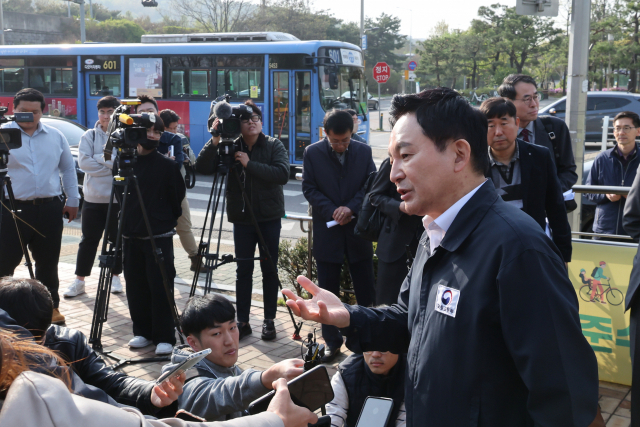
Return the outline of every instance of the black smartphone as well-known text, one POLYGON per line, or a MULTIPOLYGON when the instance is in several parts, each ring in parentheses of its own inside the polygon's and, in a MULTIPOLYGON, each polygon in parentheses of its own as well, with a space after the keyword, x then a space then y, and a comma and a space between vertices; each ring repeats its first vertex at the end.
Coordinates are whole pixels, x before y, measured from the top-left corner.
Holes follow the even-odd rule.
POLYGON ((394 404, 393 400, 389 398, 375 397, 370 396, 366 398, 365 402, 359 416, 356 427, 385 427, 391 414, 394 404))
MULTIPOLYGON (((313 412, 319 409, 324 405, 333 400, 334 396, 329 376, 325 365, 319 365, 287 383, 288 388, 293 402, 297 405, 308 409, 313 412)), ((249 413, 253 415, 266 411, 275 393, 274 389, 272 391, 251 403, 248 409, 249 413)))

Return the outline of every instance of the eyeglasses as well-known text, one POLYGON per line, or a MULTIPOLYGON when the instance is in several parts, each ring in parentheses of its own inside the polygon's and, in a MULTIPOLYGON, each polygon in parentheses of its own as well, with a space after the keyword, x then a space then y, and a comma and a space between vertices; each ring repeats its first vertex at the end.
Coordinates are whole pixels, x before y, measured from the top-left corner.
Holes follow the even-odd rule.
POLYGON ((540 99, 540 95, 537 93, 533 94, 535 95, 530 95, 526 96, 521 99, 517 99, 515 100, 521 101, 527 104, 531 103, 532 101, 536 101, 536 102, 540 99))
MULTIPOLYGON (((382 355, 386 355, 390 353, 389 351, 383 351, 385 352, 379 351, 378 352, 382 355)), ((371 355, 374 351, 366 351, 368 352, 363 352, 363 354, 367 355, 371 355)))
POLYGON ((622 132, 626 133, 632 131, 630 130, 635 129, 638 127, 625 126, 623 127, 614 127, 614 133, 618 133, 622 132))
POLYGON ((240 119, 241 123, 249 123, 250 120, 253 122, 259 122, 260 120, 260 116, 256 115, 252 115, 250 118, 250 119, 240 119))

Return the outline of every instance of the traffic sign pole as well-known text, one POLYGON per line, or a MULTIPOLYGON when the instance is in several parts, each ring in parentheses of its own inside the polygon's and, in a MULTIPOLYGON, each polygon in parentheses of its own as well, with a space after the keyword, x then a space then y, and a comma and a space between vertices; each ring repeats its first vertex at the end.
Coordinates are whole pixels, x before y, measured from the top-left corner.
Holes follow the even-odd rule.
POLYGON ((380 83, 378 83, 378 105, 379 121, 379 125, 380 129, 378 130, 382 131, 383 129, 382 119, 381 114, 380 89, 380 83))

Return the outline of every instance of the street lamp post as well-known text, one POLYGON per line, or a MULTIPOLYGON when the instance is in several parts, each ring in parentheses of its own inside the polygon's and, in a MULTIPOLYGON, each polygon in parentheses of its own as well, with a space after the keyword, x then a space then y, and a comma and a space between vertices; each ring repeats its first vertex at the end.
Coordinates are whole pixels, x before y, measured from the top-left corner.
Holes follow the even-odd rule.
MULTIPOLYGON (((63 1, 73 2, 77 4, 79 4, 80 10, 80 24, 81 38, 81 42, 84 43, 86 42, 85 19, 85 8, 84 10, 85 1, 83 0, 65 0, 63 1)), ((91 8, 91 4, 90 2, 90 6, 91 8)))
POLYGON ((361 47, 363 46, 364 30, 364 0, 361 0, 361 11, 360 30, 360 43, 361 47))
POLYGON ((4 0, 0 0, 0 45, 4 45, 5 44, 4 31, 4 23, 3 16, 2 1, 4 0))

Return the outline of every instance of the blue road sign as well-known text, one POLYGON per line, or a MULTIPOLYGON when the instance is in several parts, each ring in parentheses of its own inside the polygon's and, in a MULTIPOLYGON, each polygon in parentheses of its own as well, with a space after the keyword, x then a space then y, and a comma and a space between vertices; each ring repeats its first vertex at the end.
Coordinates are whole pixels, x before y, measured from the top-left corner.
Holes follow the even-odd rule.
POLYGON ((414 71, 417 67, 417 62, 415 61, 410 61, 408 64, 408 68, 410 71, 414 71))
POLYGON ((366 50, 367 48, 367 35, 363 35, 362 38, 362 50, 366 50))

